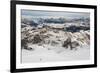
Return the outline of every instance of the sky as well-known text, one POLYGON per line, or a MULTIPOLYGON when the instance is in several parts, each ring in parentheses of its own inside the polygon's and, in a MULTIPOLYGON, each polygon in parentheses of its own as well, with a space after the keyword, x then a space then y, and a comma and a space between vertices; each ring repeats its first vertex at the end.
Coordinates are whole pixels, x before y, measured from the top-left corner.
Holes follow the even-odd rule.
POLYGON ((39 15, 39 17, 48 16, 54 16, 58 17, 56 16, 60 17, 73 18, 83 18, 81 17, 85 18, 89 18, 90 17, 90 13, 83 12, 85 13, 81 12, 82 13, 78 12, 69 12, 65 11, 67 12, 63 11, 45 11, 41 10, 43 11, 37 10, 23 10, 22 8, 21 13, 21 15, 33 16, 36 17, 34 16, 38 17, 39 15))

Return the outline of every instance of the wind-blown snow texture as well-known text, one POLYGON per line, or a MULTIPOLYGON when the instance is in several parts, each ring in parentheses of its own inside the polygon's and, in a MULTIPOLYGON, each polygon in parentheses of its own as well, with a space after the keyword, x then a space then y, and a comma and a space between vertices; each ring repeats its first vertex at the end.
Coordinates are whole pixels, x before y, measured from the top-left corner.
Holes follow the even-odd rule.
POLYGON ((66 61, 84 60, 89 60, 90 58, 90 22, 89 18, 75 18, 69 19, 62 17, 54 17, 46 16, 45 18, 43 17, 37 17, 35 18, 34 16, 22 15, 21 24, 21 39, 22 57, 22 63, 30 63, 39 62, 43 62, 66 61))

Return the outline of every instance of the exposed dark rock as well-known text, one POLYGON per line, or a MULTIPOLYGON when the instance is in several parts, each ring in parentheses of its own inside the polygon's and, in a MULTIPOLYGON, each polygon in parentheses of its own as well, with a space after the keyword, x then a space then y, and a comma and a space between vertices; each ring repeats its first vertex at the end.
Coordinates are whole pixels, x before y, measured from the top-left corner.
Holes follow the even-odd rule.
POLYGON ((57 41, 61 41, 59 38, 57 41))
POLYGON ((26 27, 26 25, 21 25, 21 29, 22 28, 26 27))
POLYGON ((27 50, 33 50, 33 48, 29 47, 27 47, 27 50))
POLYGON ((37 27, 38 24, 33 21, 34 20, 23 19, 22 18, 21 23, 25 23, 24 24, 37 27))
POLYGON ((90 34, 86 34, 87 37, 90 41, 90 34))
POLYGON ((73 41, 72 44, 72 48, 75 48, 80 45, 79 44, 77 41, 73 41))
POLYGON ((42 31, 41 29, 40 34, 43 34, 47 32, 47 30, 45 29, 43 30, 42 31))
POLYGON ((28 50, 33 50, 33 48, 29 47, 28 48, 28 43, 27 45, 28 41, 25 37, 25 39, 21 40, 21 50, 22 48, 28 50))
POLYGON ((36 44, 41 42, 42 40, 40 36, 40 34, 39 36, 38 34, 34 36, 33 40, 33 44, 36 44))
POLYGON ((68 48, 69 45, 72 50, 72 47, 71 38, 69 37, 63 42, 65 43, 61 46, 68 48))
POLYGON ((61 38, 58 36, 56 36, 56 38, 61 38))
POLYGON ((81 30, 85 30, 83 31, 88 30, 90 30, 90 27, 80 26, 73 26, 75 25, 67 27, 66 26, 66 31, 74 33, 75 32, 79 32, 81 30))
POLYGON ((28 41, 25 37, 25 39, 22 39, 21 42, 21 48, 27 48, 27 45, 28 41))
POLYGON ((77 41, 73 41, 73 43, 70 37, 67 39, 66 38, 66 42, 65 40, 63 46, 64 47, 68 48, 68 45, 72 51, 73 48, 75 48, 80 45, 79 44, 77 41))
POLYGON ((66 19, 62 18, 55 18, 57 19, 53 18, 47 18, 49 19, 44 19, 44 22, 47 23, 52 23, 57 24, 57 23, 61 24, 66 23, 66 19))
POLYGON ((55 41, 51 41, 51 45, 54 46, 58 44, 59 44, 59 43, 55 41))
POLYGON ((46 40, 48 39, 42 41, 44 42, 42 43, 46 44, 50 44, 50 40, 46 40))

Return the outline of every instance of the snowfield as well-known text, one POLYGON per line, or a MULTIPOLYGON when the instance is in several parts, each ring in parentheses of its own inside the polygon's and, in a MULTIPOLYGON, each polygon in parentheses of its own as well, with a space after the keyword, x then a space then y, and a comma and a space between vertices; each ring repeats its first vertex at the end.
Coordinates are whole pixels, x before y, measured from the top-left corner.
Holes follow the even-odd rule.
POLYGON ((43 46, 34 45, 31 47, 35 48, 32 50, 28 50, 22 49, 22 63, 27 63, 42 62, 47 62, 62 61, 68 61, 83 60, 89 60, 90 58, 90 50, 89 46, 85 46, 80 48, 79 46, 77 49, 71 50, 69 48, 67 49, 61 47, 57 47, 57 45, 55 48, 50 46, 45 45, 43 46))

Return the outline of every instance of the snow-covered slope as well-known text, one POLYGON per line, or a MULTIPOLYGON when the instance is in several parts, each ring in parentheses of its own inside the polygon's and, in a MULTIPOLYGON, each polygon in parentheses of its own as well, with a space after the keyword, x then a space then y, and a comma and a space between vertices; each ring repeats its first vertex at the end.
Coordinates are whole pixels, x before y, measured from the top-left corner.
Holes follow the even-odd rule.
MULTIPOLYGON (((90 33, 89 29, 84 30, 85 26, 86 25, 83 25, 77 22, 78 23, 67 23, 61 24, 57 23, 59 24, 49 23, 35 23, 39 25, 35 26, 32 26, 28 24, 26 23, 28 22, 23 23, 22 21, 22 25, 25 26, 21 28, 21 33, 22 47, 21 45, 22 49, 22 63, 37 62, 43 62, 56 61, 60 61, 77 60, 84 60, 89 59, 90 55, 90 33), (73 29, 69 27, 74 25, 75 26, 73 30, 73 31, 75 32, 69 31, 66 30, 68 29, 72 30, 73 29), (78 31, 74 31, 75 30, 75 27, 78 31), (68 40, 68 39, 70 39, 69 43, 68 40)), ((86 26, 86 28, 88 27, 90 26, 86 26)))

